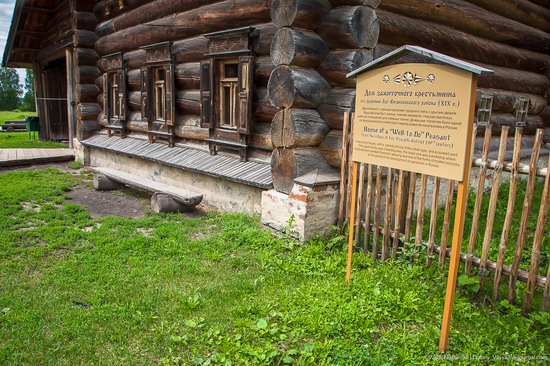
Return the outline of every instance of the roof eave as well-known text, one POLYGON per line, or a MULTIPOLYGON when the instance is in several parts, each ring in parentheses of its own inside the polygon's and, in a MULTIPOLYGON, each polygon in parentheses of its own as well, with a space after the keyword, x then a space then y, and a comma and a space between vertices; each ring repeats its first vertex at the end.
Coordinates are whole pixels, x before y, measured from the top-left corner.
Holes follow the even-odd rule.
POLYGON ((412 52, 447 65, 450 65, 467 71, 478 75, 485 74, 492 74, 493 71, 443 54, 417 46, 409 45, 404 45, 397 49, 347 74, 346 77, 349 78, 355 77, 359 74, 372 69, 380 67, 397 59, 405 54, 412 52))
POLYGON ((14 11, 10 28, 8 35, 7 42, 4 51, 2 62, 3 67, 9 67, 9 59, 11 55, 12 50, 20 19, 25 0, 16 0, 14 11))

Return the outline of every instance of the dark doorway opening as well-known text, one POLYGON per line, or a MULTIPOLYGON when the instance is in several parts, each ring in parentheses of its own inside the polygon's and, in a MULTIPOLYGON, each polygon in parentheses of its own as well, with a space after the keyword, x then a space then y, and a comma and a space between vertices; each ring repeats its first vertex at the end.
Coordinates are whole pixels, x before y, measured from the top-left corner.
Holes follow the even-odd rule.
POLYGON ((67 72, 66 59, 62 58, 48 63, 43 69, 42 73, 44 90, 43 100, 44 104, 45 120, 41 120, 41 128, 45 128, 45 138, 49 140, 69 140, 69 131, 67 105, 67 72))

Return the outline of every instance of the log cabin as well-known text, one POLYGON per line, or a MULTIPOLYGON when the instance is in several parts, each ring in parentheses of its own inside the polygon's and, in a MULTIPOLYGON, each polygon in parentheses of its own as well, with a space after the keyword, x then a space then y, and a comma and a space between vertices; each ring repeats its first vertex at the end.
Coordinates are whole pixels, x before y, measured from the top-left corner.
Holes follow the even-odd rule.
POLYGON ((302 239, 335 223, 341 155, 343 114, 354 109, 355 80, 346 78, 346 74, 404 44, 418 45, 494 70, 494 76, 479 77, 477 95, 478 103, 486 96, 493 96, 491 123, 495 132, 502 126, 514 126, 516 111, 526 115, 524 133, 533 134, 536 128, 545 128, 545 142, 550 143, 550 2, 546 0, 209 0, 17 0, 2 65, 34 69, 42 139, 70 140, 82 161, 91 166, 107 167, 203 193, 204 202, 224 210, 242 210, 261 214, 264 224, 282 228, 292 216, 302 239))

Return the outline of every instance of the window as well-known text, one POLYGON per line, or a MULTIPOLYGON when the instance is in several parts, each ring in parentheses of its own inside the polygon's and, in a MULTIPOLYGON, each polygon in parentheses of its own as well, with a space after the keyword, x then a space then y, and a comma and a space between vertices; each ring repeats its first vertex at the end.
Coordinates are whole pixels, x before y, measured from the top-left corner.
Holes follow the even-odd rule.
POLYGON ((173 94, 174 86, 174 68, 171 53, 171 43, 168 42, 159 44, 143 47, 146 51, 146 66, 141 69, 141 87, 142 121, 147 122, 148 128, 148 136, 151 143, 155 142, 157 138, 166 139, 170 146, 174 146, 174 138, 175 110, 173 94))
POLYGON ((211 154, 216 154, 219 148, 238 150, 242 161, 246 159, 246 154, 252 123, 252 108, 253 56, 251 56, 249 35, 253 28, 243 28, 235 30, 213 33, 205 35, 209 40, 209 58, 201 61, 201 127, 209 128, 209 140, 211 154))
POLYGON ((121 53, 106 56, 106 71, 103 77, 103 97, 105 119, 107 120, 106 126, 110 135, 114 132, 119 132, 121 137, 125 137, 126 128, 125 125, 127 112, 126 107, 126 72, 121 53))

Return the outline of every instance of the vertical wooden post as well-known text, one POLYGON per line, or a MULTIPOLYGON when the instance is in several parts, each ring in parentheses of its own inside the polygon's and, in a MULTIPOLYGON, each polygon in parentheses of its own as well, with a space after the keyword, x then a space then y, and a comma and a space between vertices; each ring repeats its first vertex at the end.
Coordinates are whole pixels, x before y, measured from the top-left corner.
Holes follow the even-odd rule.
POLYGON ((457 202, 453 232, 453 241, 451 249, 449 272, 447 284, 446 296, 440 337, 439 352, 445 352, 448 346, 451 319, 457 281, 464 227, 465 217, 465 212, 467 204, 470 174, 472 162, 473 144, 473 129, 476 91, 477 87, 477 76, 472 74, 469 120, 467 127, 466 151, 465 158, 466 156, 463 181, 459 183, 457 193, 457 202))
POLYGON ((343 127, 342 153, 341 168, 341 175, 339 191, 340 195, 339 213, 337 226, 338 228, 338 234, 342 233, 343 225, 346 214, 345 210, 346 204, 346 172, 348 165, 348 155, 349 125, 350 112, 345 112, 344 116, 343 127))
MULTIPOLYGON (((358 163, 354 162, 353 163, 351 178, 352 182, 350 195, 351 194, 350 218, 349 222, 348 249, 347 266, 346 277, 346 281, 349 286, 351 278, 351 269, 353 249, 354 233, 355 211, 356 202, 357 176, 357 171, 358 163)), ((351 160, 351 153, 350 158, 351 160)))
POLYGON ((74 71, 73 52, 70 46, 66 50, 66 62, 67 84, 67 115, 68 119, 69 139, 69 148, 73 148, 73 139, 75 136, 75 116, 73 104, 74 100, 74 95, 73 93, 75 89, 74 78, 74 71))

